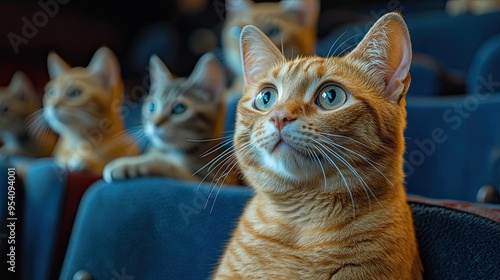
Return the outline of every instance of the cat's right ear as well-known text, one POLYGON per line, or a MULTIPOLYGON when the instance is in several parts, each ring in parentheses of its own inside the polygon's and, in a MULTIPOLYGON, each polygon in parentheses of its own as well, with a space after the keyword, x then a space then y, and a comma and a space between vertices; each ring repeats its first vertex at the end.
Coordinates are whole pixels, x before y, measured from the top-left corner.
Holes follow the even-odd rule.
POLYGON ((54 52, 50 52, 48 56, 47 63, 48 71, 50 79, 53 79, 57 77, 70 68, 70 66, 58 55, 54 52))
POLYGON ((227 13, 231 14, 235 14, 243 12, 249 9, 251 2, 250 2, 246 0, 226 0, 226 9, 227 13))
POLYGON ((151 88, 154 88, 159 86, 160 85, 167 85, 172 82, 173 78, 173 76, 164 63, 158 56, 154 55, 153 54, 150 58, 149 65, 149 71, 151 84, 151 88))
POLYGON ((244 78, 246 84, 255 82, 263 72, 270 68, 270 66, 281 62, 285 60, 285 58, 280 51, 268 37, 258 28, 252 25, 247 25, 242 30, 240 41, 241 56, 244 78))
POLYGON ((37 97, 34 87, 30 79, 26 75, 23 71, 17 71, 12 77, 8 87, 9 91, 13 93, 16 96, 25 101, 31 101, 36 99, 37 97))
POLYGON ((354 50, 346 56, 363 61, 371 79, 384 88, 386 97, 390 100, 398 103, 405 95, 410 84, 411 79, 409 70, 411 65, 412 53, 411 41, 406 23, 400 14, 392 12, 381 17, 370 29, 363 39, 354 50))

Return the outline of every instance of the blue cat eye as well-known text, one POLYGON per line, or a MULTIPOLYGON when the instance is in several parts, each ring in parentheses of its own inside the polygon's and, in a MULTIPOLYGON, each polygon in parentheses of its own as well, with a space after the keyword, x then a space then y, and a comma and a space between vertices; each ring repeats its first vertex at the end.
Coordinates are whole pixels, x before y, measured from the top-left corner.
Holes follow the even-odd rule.
POLYGON ((77 88, 73 88, 75 89, 71 89, 68 93, 68 96, 71 97, 75 97, 80 95, 81 94, 81 90, 77 88))
POLYGON ((254 108, 260 111, 264 111, 268 110, 273 106, 274 106, 277 100, 278 95, 276 89, 268 87, 261 90, 254 100, 254 108))
POLYGON ((346 102, 347 98, 347 94, 345 90, 341 87, 337 85, 331 84, 324 87, 320 90, 318 95, 316 99, 316 104, 321 108, 327 110, 332 110, 337 108, 341 106, 346 102))
POLYGON ((181 103, 178 103, 174 105, 172 109, 172 114, 179 114, 183 113, 186 109, 186 105, 185 105, 181 103))
POLYGON ((149 112, 154 112, 156 109, 156 104, 153 102, 151 102, 148 104, 148 108, 149 112))

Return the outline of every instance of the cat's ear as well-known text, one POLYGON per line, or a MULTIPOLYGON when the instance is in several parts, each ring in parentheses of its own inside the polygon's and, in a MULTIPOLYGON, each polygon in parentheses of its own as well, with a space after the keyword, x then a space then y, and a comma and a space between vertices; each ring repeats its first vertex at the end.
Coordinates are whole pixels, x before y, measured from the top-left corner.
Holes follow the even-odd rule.
POLYGON ((224 69, 220 63, 215 55, 211 53, 206 53, 199 59, 194 68, 188 80, 205 89, 210 93, 210 100, 213 102, 218 102, 220 98, 225 91, 227 82, 225 73, 224 69))
POLYGON ((96 51, 88 65, 87 69, 100 80, 105 87, 110 89, 115 87, 121 80, 121 72, 119 63, 117 58, 113 52, 109 48, 105 47, 101 47, 96 51))
POLYGON ((268 37, 258 28, 252 25, 246 25, 242 30, 240 41, 241 57, 245 83, 252 83, 265 71, 270 68, 271 65, 284 61, 285 58, 280 51, 268 37))
POLYGON ((48 71, 50 79, 54 79, 60 75, 64 72, 71 68, 61 57, 54 52, 50 52, 47 59, 47 63, 48 71))
POLYGON ((34 87, 30 79, 26 75, 23 71, 17 71, 13 76, 9 84, 8 89, 13 95, 25 101, 30 101, 36 99, 37 97, 34 87))
POLYGON ((360 59, 366 63, 369 75, 379 83, 383 83, 386 97, 390 100, 397 102, 405 95, 410 83, 411 79, 409 71, 411 65, 412 55, 412 51, 410 38, 406 23, 398 13, 388 13, 379 19, 371 28, 359 44, 348 56, 356 59, 360 59))
POLYGON ((149 71, 151 82, 151 88, 155 88, 159 86, 160 85, 167 85, 174 79, 173 76, 164 63, 158 56, 154 55, 153 54, 150 58, 149 65, 149 71))
POLYGON ((243 12, 249 9, 249 8, 252 3, 247 0, 226 0, 226 11, 231 14, 235 14, 243 12))
POLYGON ((320 8, 320 0, 284 0, 280 2, 280 4, 284 10, 293 13, 296 17, 298 21, 302 26, 307 27, 317 24, 319 16, 320 8))

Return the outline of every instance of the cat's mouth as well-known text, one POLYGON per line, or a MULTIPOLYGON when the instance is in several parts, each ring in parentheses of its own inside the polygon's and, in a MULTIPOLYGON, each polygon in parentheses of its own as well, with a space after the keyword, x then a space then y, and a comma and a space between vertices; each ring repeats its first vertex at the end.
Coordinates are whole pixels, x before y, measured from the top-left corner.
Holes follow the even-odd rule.
POLYGON ((298 154, 303 156, 307 156, 306 155, 302 150, 298 149, 292 144, 288 142, 281 138, 277 142, 272 149, 271 153, 277 153, 294 154, 298 154))

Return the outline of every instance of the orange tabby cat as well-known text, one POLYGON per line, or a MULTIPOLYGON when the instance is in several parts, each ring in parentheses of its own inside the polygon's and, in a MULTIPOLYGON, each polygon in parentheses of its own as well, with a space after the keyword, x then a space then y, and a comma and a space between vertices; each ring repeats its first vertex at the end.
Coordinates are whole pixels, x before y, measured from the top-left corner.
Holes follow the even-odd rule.
POLYGON ((268 2, 256 3, 246 0, 227 0, 226 5, 227 17, 222 32, 222 45, 225 55, 227 65, 235 77, 232 84, 230 93, 240 96, 243 88, 243 75, 241 66, 240 49, 240 43, 239 41, 241 30, 245 25, 253 25, 264 31, 274 44, 284 51, 286 57, 291 58, 300 55, 314 55, 316 44, 317 23, 319 16, 319 12, 320 0, 284 0, 278 3, 268 2))
POLYGON ((231 172, 224 176, 231 166, 222 167, 223 163, 228 163, 230 159, 224 160, 225 156, 219 147, 222 143, 223 123, 225 112, 224 96, 226 92, 226 79, 224 71, 214 54, 208 53, 200 58, 189 78, 174 78, 168 69, 158 57, 152 55, 150 62, 151 90, 143 105, 142 111, 144 136, 150 140, 151 146, 144 154, 136 157, 125 157, 117 159, 106 165, 103 175, 104 180, 108 182, 134 177, 145 176, 159 176, 188 181, 206 181, 215 183, 219 177, 225 179, 217 184, 237 184, 237 173, 231 172), (215 169, 202 168, 218 158, 215 169))
POLYGON ((0 149, 0 158, 12 156, 23 156, 31 158, 50 157, 56 141, 56 137, 53 133, 48 132, 44 135, 33 135, 27 130, 30 119, 30 115, 36 111, 41 105, 32 83, 28 77, 22 72, 18 71, 13 76, 8 86, 0 89, 0 138, 3 145, 0 149))
POLYGON ((389 13, 378 20, 355 50, 342 57, 304 57, 288 61, 267 37, 254 26, 245 27, 242 32, 242 53, 245 77, 245 90, 238 107, 235 141, 235 150, 243 175, 256 192, 243 213, 213 278, 218 279, 422 279, 422 267, 418 252, 411 211, 406 201, 403 168, 403 155, 405 147, 403 133, 406 123, 405 95, 410 83, 411 44, 406 24, 399 14, 389 13))
POLYGON ((86 171, 101 176, 105 164, 117 157, 138 155, 139 150, 132 138, 124 136, 124 128, 120 112, 122 102, 123 88, 119 65, 117 59, 112 51, 105 46, 96 51, 87 67, 71 67, 55 53, 50 53, 48 57, 48 68, 51 79, 46 86, 43 102, 44 107, 43 114, 50 127, 60 135, 54 154, 56 162, 72 171, 86 171))

